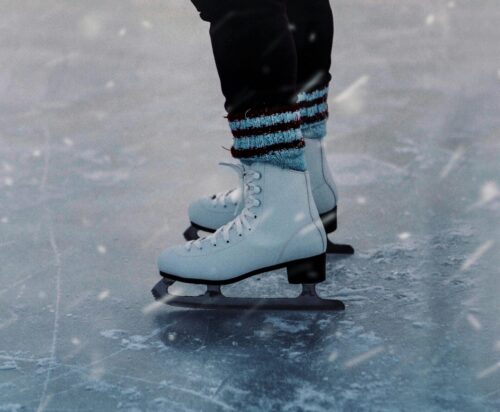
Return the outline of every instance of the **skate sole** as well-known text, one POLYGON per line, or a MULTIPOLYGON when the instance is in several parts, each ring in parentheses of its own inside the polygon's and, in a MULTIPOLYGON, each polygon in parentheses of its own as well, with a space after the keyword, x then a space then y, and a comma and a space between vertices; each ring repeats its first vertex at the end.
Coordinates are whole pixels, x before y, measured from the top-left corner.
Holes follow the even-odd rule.
POLYGON ((156 284, 152 291, 154 298, 158 301, 174 307, 197 309, 222 310, 263 310, 314 311, 340 311, 345 310, 345 306, 342 301, 333 299, 324 299, 318 296, 315 288, 315 284, 303 284, 302 292, 297 298, 254 298, 226 297, 222 292, 219 285, 213 286, 207 286, 207 290, 204 295, 194 296, 181 296, 170 294, 168 289, 175 282, 164 278, 156 284))
MULTIPOLYGON (((337 228, 337 207, 336 207, 330 211, 320 215, 320 217, 325 228, 327 234, 333 233, 337 228)), ((342 254, 351 255, 355 253, 354 249, 351 245, 343 244, 338 244, 331 242, 327 237, 327 243, 326 254, 342 254)), ((191 226, 188 227, 183 234, 186 241, 191 241, 199 239, 200 237, 198 232, 201 231, 211 233, 215 233, 214 229, 207 228, 192 222, 191 221, 191 226)))

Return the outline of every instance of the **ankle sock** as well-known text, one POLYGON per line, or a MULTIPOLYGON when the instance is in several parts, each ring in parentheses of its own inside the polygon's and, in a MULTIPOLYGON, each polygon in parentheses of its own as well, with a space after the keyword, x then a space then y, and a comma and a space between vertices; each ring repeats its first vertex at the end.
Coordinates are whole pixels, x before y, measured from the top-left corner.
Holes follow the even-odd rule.
POLYGON ((309 92, 304 92, 299 94, 297 99, 300 111, 301 121, 301 130, 304 138, 309 139, 323 139, 326 135, 326 124, 328 117, 328 105, 327 101, 328 95, 328 85, 309 92))
POLYGON ((283 168, 302 171, 306 170, 304 151, 305 142, 302 135, 300 110, 296 104, 278 108, 253 109, 239 114, 232 114, 228 116, 229 123, 234 139, 231 151, 233 157, 238 159, 245 164, 250 164, 254 162, 266 162, 283 168))

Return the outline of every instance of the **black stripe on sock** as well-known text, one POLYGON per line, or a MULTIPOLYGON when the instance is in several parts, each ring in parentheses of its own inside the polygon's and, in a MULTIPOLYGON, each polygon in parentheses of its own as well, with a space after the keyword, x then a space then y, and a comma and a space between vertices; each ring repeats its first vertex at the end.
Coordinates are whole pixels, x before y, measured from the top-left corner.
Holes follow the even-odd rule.
POLYGON ((302 117, 302 125, 307 125, 323 121, 327 119, 328 117, 328 111, 324 112, 321 112, 313 116, 307 117, 302 117))

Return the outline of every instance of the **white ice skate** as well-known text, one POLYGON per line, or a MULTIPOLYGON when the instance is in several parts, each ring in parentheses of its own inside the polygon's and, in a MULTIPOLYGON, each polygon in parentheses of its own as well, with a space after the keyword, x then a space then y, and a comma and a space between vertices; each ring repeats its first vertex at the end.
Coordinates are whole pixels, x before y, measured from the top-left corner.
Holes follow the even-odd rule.
POLYGON ((250 167, 233 165, 240 171, 244 185, 245 203, 241 211, 235 218, 211 235, 165 250, 161 255, 158 262, 160 273, 164 279, 157 284, 153 290, 155 298, 177 306, 218 308, 313 309, 339 310, 345 308, 341 301, 321 299, 316 295, 314 285, 325 280, 326 250, 326 235, 312 196, 308 172, 287 170, 264 163, 255 163, 250 167), (297 298, 250 299, 225 297, 220 290, 220 285, 230 284, 248 277, 286 267, 289 283, 303 284, 303 294, 297 298), (167 288, 175 281, 208 285, 207 294, 195 297, 170 295, 167 288))
MULTIPOLYGON (((337 213, 338 193, 329 167, 327 162, 323 145, 321 140, 313 139, 306 139, 305 154, 310 177, 313 197, 327 234, 332 233, 337 229, 337 213)), ((222 192, 209 197, 202 198, 190 204, 188 212, 191 224, 184 233, 185 240, 196 240, 199 236, 199 231, 211 233, 230 221, 244 208, 243 193, 239 188, 225 192, 222 192)), ((354 254, 354 249, 349 245, 335 244, 328 240, 327 253, 348 254, 354 254)))

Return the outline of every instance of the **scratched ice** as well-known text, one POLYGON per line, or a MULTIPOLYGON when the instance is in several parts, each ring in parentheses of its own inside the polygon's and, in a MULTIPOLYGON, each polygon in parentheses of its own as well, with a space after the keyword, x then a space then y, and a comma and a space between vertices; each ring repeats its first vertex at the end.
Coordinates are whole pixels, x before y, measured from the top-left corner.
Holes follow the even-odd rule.
MULTIPOLYGON (((200 195, 229 188, 236 183, 216 162, 229 159, 222 147, 231 145, 206 26, 188 1, 89 0, 85 1, 0 1, 0 411, 210 411, 459 410, 500 411, 499 207, 500 8, 497 1, 371 0, 335 0, 336 30, 328 155, 341 192, 337 240, 351 242, 358 252, 351 258, 328 258, 328 281, 318 287, 321 294, 343 299, 348 307, 344 314, 262 313, 219 313, 175 310, 153 302, 149 290, 158 278, 154 261, 163 247, 179 242, 186 223, 186 204, 200 195)), ((280 272, 225 288, 230 296, 293 296, 297 291, 280 272)), ((177 285, 179 293, 197 293, 196 288, 177 285)))

